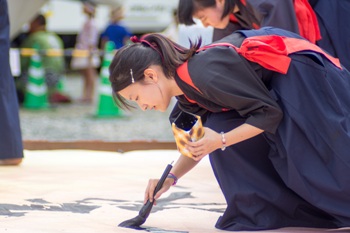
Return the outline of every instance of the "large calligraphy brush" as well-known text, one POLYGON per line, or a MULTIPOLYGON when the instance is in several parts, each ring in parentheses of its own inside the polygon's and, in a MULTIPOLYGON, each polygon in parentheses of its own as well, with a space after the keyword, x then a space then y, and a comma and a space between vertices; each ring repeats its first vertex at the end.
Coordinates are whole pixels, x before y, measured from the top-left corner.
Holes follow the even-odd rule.
MULTIPOLYGON (((124 221, 118 225, 119 227, 132 228, 137 228, 145 222, 150 213, 153 206, 153 202, 149 202, 151 201, 149 199, 143 206, 139 212, 138 216, 135 217, 131 219, 124 221)), ((159 190, 160 190, 172 167, 172 163, 170 164, 168 164, 161 177, 154 191, 154 197, 159 190)))

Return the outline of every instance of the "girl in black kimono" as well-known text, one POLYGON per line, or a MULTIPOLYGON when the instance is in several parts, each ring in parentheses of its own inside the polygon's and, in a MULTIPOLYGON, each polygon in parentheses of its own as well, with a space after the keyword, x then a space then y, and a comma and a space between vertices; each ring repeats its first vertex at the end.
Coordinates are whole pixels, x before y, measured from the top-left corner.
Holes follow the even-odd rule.
POLYGON ((233 31, 241 29, 257 29, 266 26, 271 26, 297 33, 314 43, 320 39, 320 33, 316 15, 307 0, 285 0, 281 1, 271 0, 179 0, 178 11, 179 22, 186 25, 190 25, 194 24, 193 17, 200 19, 204 26, 210 26, 214 27, 213 42, 232 33, 233 31))
POLYGON ((191 49, 186 49, 157 34, 147 35, 139 41, 134 38, 135 44, 124 47, 117 52, 110 67, 110 79, 113 90, 120 105, 126 107, 130 106, 128 101, 134 101, 144 110, 151 109, 161 111, 166 110, 172 97, 178 98, 178 104, 171 115, 176 115, 179 110, 205 116, 204 128, 205 134, 203 138, 195 142, 187 142, 187 148, 195 158, 181 156, 171 171, 172 175, 166 180, 161 190, 153 197, 153 192, 158 179, 151 179, 147 188, 145 199, 156 200, 204 157, 209 154, 212 168, 227 202, 227 208, 216 224, 217 228, 227 230, 257 230, 287 227, 308 227, 331 228, 350 226, 350 137, 349 133, 350 121, 350 73, 340 65, 338 60, 328 55, 315 45, 290 32, 272 28, 264 28, 257 30, 238 31, 212 45, 199 49, 200 43, 193 45, 191 49), (268 145, 262 142, 263 137, 268 140, 268 145))

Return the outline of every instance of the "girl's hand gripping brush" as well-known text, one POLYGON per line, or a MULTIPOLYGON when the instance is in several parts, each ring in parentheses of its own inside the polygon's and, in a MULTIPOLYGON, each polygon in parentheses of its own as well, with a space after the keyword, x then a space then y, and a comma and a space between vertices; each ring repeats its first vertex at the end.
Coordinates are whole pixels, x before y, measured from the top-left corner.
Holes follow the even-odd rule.
MULTIPOLYGON (((143 224, 146 220, 150 213, 153 205, 153 202, 151 202, 148 200, 146 204, 145 203, 139 212, 138 216, 135 217, 131 219, 127 220, 123 222, 118 225, 119 227, 132 228, 136 228, 143 224)), ((168 164, 161 177, 154 191, 154 197, 159 190, 160 190, 172 167, 172 165, 170 164, 168 164)))

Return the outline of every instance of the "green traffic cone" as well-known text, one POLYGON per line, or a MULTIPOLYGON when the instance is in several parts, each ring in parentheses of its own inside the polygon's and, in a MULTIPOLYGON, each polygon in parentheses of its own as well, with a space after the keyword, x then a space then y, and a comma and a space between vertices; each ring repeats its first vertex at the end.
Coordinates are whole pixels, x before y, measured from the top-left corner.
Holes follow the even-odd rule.
POLYGON ((56 88, 55 88, 58 92, 63 93, 65 90, 65 84, 63 78, 59 79, 56 85, 56 88))
POLYGON ((121 109, 117 106, 113 98, 111 84, 109 80, 109 67, 113 58, 115 46, 113 42, 108 41, 105 46, 104 52, 105 51, 104 55, 101 69, 100 74, 100 82, 98 90, 99 95, 98 100, 98 104, 96 114, 97 117, 118 117, 123 116, 121 109))
POLYGON ((44 69, 43 69, 40 55, 36 53, 31 56, 29 69, 28 74, 28 81, 26 86, 26 90, 24 98, 23 107, 30 109, 40 109, 49 107, 48 100, 48 92, 47 94, 48 89, 45 80, 44 73, 44 69))

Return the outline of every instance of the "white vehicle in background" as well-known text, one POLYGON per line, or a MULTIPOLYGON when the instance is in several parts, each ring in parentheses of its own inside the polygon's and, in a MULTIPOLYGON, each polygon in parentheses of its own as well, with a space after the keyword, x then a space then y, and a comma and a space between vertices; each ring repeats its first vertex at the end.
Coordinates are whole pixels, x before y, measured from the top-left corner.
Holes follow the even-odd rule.
MULTIPOLYGON (((34 15, 40 12, 48 15, 47 22, 47 29, 61 35, 64 34, 70 35, 78 33, 84 21, 84 16, 82 13, 81 0, 8 0, 11 28, 11 38, 15 37, 19 33, 25 31, 24 25, 29 22, 34 15)), ((119 4, 123 5, 125 10, 125 17, 122 22, 133 34, 141 34, 149 32, 159 32, 165 29, 173 20, 173 10, 177 8, 178 0, 94 0, 98 5, 96 15, 96 19, 98 26, 101 31, 105 28, 109 20, 109 12, 112 7, 119 4)))

